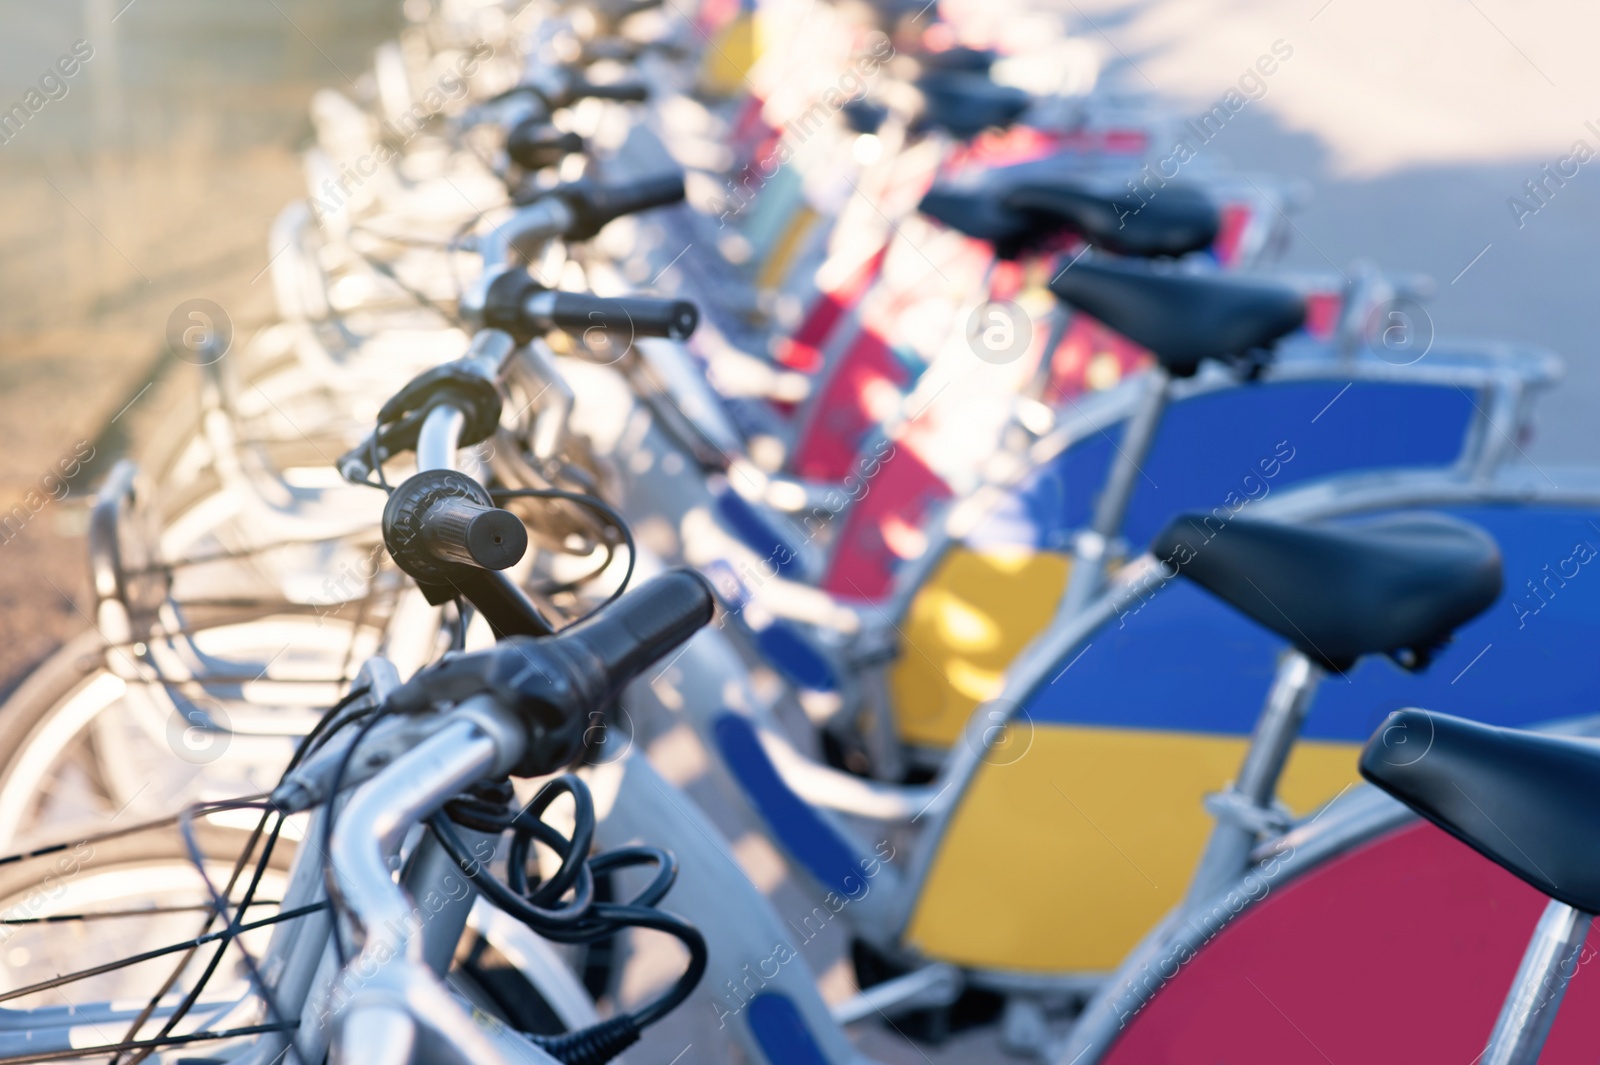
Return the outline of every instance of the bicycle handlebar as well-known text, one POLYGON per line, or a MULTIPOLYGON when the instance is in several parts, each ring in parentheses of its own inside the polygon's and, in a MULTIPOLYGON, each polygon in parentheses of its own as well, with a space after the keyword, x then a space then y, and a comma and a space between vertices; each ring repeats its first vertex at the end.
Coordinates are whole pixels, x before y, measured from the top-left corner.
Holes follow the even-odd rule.
POLYGON ((400 686, 390 697, 389 708, 402 713, 423 713, 442 701, 461 701, 487 693, 516 716, 527 732, 527 742, 513 773, 526 777, 542 776, 568 765, 579 755, 594 713, 603 712, 622 689, 655 663, 684 643, 713 618, 714 598, 709 583, 696 572, 684 569, 670 571, 625 594, 591 619, 546 638, 510 637, 481 652, 453 655, 400 686))
POLYGON ((554 640, 554 648, 586 656, 608 700, 647 668, 682 644, 712 619, 715 602, 709 581, 691 569, 676 569, 660 575, 631 591, 591 619, 561 632, 554 640))
POLYGON ((423 516, 421 538, 423 545, 435 559, 493 570, 504 570, 519 561, 526 549, 528 541, 526 527, 516 516, 505 510, 457 497, 437 499, 423 516))
POLYGON ((524 303, 524 319, 530 324, 543 324, 580 334, 592 329, 638 336, 660 337, 683 340, 692 334, 698 323, 698 309, 692 302, 677 299, 644 297, 600 297, 581 293, 546 291, 531 295, 524 303))
POLYGON ((569 97, 573 99, 591 98, 625 102, 641 102, 649 99, 650 93, 648 85, 638 80, 621 80, 613 82, 598 83, 589 81, 584 78, 578 77, 573 79, 569 89, 569 97))
POLYGON ((672 173, 643 178, 627 184, 601 186, 589 181, 577 181, 558 187, 545 194, 563 200, 576 217, 564 235, 570 240, 588 240, 608 223, 623 216, 682 202, 686 198, 683 173, 672 173))
POLYGON ((564 156, 584 150, 584 140, 578 133, 562 130, 547 122, 536 119, 529 119, 517 124, 506 137, 506 152, 513 161, 528 170, 537 170, 559 163, 564 156))

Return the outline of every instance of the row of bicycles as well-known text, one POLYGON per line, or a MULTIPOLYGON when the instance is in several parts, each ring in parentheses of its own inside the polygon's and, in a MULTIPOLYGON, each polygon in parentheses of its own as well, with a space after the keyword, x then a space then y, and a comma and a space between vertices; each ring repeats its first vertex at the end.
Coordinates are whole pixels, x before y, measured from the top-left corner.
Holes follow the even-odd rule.
POLYGON ((1303 190, 1229 168, 1181 117, 1097 86, 1094 53, 1052 7, 780 0, 406 0, 401 33, 350 88, 314 98, 305 196, 282 211, 266 243, 279 320, 235 345, 223 309, 198 299, 176 311, 172 341, 198 396, 108 474, 90 512, 93 626, 27 677, 0 712, 0 1061, 221 1062, 861 1062, 878 1028, 914 1061, 974 1029, 1011 1054, 1062 1063, 1589 1060, 1600 1041, 1600 982, 1584 976, 1600 882, 1595 646, 1600 611, 1600 470, 1541 466, 1526 457, 1539 397, 1561 377, 1555 357, 1516 345, 1436 339, 1421 280, 1362 264, 1316 276, 1275 267, 1303 190))

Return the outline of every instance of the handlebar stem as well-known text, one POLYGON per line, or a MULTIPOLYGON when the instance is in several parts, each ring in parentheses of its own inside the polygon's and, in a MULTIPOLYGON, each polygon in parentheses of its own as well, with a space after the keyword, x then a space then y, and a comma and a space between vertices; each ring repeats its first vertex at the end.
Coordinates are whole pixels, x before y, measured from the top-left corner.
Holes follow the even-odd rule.
POLYGON ((423 422, 417 441, 417 460, 419 470, 457 470, 457 447, 466 418, 458 408, 448 405, 440 405, 432 410, 423 422))
POLYGON ((513 262, 512 251, 561 237, 571 229, 577 218, 568 203, 558 197, 551 196, 542 198, 519 210, 507 220, 478 238, 477 246, 487 272, 492 267, 513 262))

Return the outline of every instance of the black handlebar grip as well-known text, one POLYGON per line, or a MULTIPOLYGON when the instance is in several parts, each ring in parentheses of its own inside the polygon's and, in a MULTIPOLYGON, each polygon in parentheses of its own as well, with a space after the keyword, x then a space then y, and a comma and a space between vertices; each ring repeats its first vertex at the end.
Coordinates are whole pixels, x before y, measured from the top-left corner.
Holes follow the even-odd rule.
POLYGON ((686 198, 682 172, 641 179, 625 185, 601 186, 584 181, 558 188, 554 193, 565 198, 576 217, 567 234, 570 240, 588 240, 608 223, 619 217, 682 202, 686 198))
POLYGON ((601 609, 597 615, 543 639, 518 634, 501 640, 492 650, 448 655, 442 662, 419 672, 389 696, 389 706, 402 713, 417 713, 444 702, 458 702, 478 693, 490 694, 519 717, 526 728, 527 742, 511 773, 524 777, 544 776, 570 763, 582 753, 597 712, 604 712, 625 686, 684 644, 714 617, 714 596, 708 581, 693 570, 679 569, 662 574, 601 609))
POLYGON ((468 565, 490 570, 504 570, 521 559, 528 546, 527 530, 520 518, 508 511, 454 496, 445 496, 435 501, 422 513, 419 538, 424 548, 437 560, 468 565))
POLYGON ((558 328, 577 334, 593 329, 633 337, 662 337, 682 341, 693 333, 698 323, 698 309, 694 303, 684 300, 648 297, 625 297, 609 298, 571 292, 544 292, 528 300, 528 309, 558 328))
POLYGON ((592 659, 610 692, 619 691, 653 664, 668 656, 713 618, 715 600, 708 580, 689 569, 674 569, 656 577, 624 595, 593 618, 560 632, 555 641, 592 659))
POLYGON ((648 85, 641 81, 633 80, 620 80, 615 82, 597 83, 581 79, 575 79, 569 92, 571 99, 592 98, 626 102, 641 102, 649 99, 650 93, 648 85))
POLYGON ((534 119, 528 119, 515 126, 507 136, 506 149, 510 158, 519 165, 531 171, 558 164, 565 155, 585 150, 583 138, 574 132, 560 130, 552 124, 534 119))

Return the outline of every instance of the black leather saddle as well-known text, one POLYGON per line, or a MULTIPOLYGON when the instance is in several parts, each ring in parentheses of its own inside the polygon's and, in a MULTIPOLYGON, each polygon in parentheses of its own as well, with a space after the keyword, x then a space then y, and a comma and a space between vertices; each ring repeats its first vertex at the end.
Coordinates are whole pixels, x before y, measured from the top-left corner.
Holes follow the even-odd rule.
POLYGON ((987 75, 997 58, 997 53, 989 50, 981 50, 963 46, 957 46, 941 51, 927 51, 917 53, 914 58, 924 72, 946 72, 955 71, 987 75))
POLYGON ((846 102, 840 110, 849 129, 858 134, 875 134, 887 119, 890 112, 886 106, 868 99, 862 98, 846 102))
POLYGON ((915 84, 926 100, 920 126, 943 129, 959 139, 969 139, 991 128, 1004 128, 1015 122, 1032 104, 1032 96, 1019 89, 994 83, 985 74, 959 70, 931 72, 920 77, 915 84))
POLYGON ((1600 742, 1489 726, 1446 715, 1411 709, 1392 714, 1368 742, 1359 763, 1363 777, 1543 893, 1587 913, 1600 913, 1600 742))
POLYGON ((1007 193, 1001 204, 1030 218, 1078 233, 1091 243, 1118 254, 1148 258, 1179 256, 1208 247, 1215 239, 1221 222, 1217 208, 1204 193, 1192 187, 1171 185, 1143 200, 1129 192, 1110 196, 1094 194, 1071 181, 1025 181, 1007 193))
POLYGON ((1007 259, 1016 258, 1065 228, 1036 225, 1021 213, 1007 209, 1001 204, 1006 190, 985 182, 971 188, 936 184, 923 196, 918 209, 929 217, 965 235, 994 245, 997 256, 1007 259))
POLYGON ((1218 229, 1218 212, 1200 191, 1172 186, 1143 204, 1129 194, 1096 192, 1074 177, 1041 173, 1037 163, 994 170, 973 186, 935 184, 918 206, 924 214, 970 237, 993 243, 1000 258, 1016 258, 1061 233, 1073 233, 1094 245, 1119 254, 1145 257, 1178 256, 1209 246, 1218 229))
POLYGON ((1285 286, 1231 276, 1159 272, 1137 263, 1082 260, 1068 266, 1048 284, 1054 295, 1081 310, 1152 351, 1160 363, 1174 376, 1192 376, 1205 359, 1239 358, 1268 349, 1280 338, 1298 328, 1305 319, 1305 303, 1299 294, 1285 286))
POLYGON ((1158 559, 1170 560, 1181 574, 1287 640, 1308 657, 1340 672, 1364 655, 1384 652, 1406 668, 1420 669, 1458 627, 1489 608, 1502 588, 1502 561, 1496 542, 1482 529, 1443 515, 1409 514, 1389 516, 1351 526, 1306 526, 1233 518, 1224 507, 1213 512, 1179 515, 1159 534, 1150 549, 1158 559))

